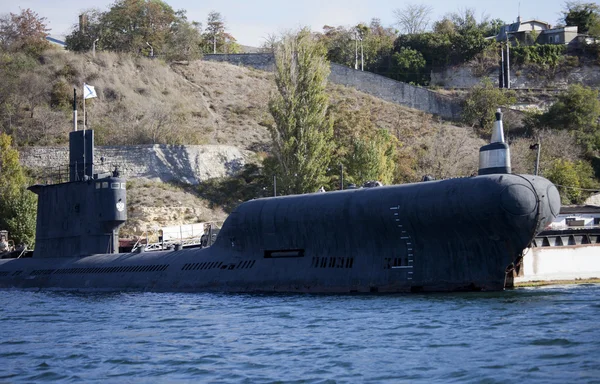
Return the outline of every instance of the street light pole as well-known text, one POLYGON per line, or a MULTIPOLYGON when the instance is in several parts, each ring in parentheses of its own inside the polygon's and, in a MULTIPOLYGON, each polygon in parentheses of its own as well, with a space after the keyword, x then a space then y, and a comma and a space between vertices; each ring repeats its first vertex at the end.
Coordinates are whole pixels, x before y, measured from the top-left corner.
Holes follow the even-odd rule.
POLYGON ((530 149, 535 149, 536 151, 536 155, 535 168, 534 175, 539 175, 539 164, 541 152, 541 142, 539 136, 538 139, 537 143, 530 145, 530 149))
POLYGON ((539 138, 538 139, 537 146, 537 150, 535 168, 535 174, 536 176, 539 175, 539 165, 541 150, 541 144, 539 138))

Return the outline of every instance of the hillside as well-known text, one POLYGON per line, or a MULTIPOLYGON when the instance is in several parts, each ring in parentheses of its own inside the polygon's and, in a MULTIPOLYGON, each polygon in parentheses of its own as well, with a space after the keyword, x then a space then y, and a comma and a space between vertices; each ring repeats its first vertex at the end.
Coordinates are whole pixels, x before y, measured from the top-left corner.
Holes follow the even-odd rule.
MULTIPOLYGON (((70 129, 70 100, 72 87, 87 83, 96 87, 98 98, 87 100, 88 127, 95 130, 97 145, 168 144, 228 144, 257 153, 259 159, 269 152, 270 136, 267 127, 273 123, 267 107, 269 95, 275 91, 273 74, 223 63, 200 61, 167 65, 161 61, 121 54, 102 52, 96 56, 49 50, 28 76, 32 79, 43 79, 49 84, 36 105, 13 126, 13 136, 20 145, 43 145, 64 143, 70 129)), ((471 130, 454 126, 425 113, 387 102, 343 86, 329 85, 331 109, 338 114, 359 110, 365 110, 375 127, 386 128, 401 141, 407 180, 418 180, 425 173, 443 177, 471 174, 477 167, 477 149, 483 143, 471 130)), ((129 196, 131 221, 127 230, 205 220, 222 220, 226 214, 220 208, 213 210, 215 204, 209 204, 193 191, 142 183, 132 183, 129 196)), ((83 123, 81 114, 79 124, 83 123)))

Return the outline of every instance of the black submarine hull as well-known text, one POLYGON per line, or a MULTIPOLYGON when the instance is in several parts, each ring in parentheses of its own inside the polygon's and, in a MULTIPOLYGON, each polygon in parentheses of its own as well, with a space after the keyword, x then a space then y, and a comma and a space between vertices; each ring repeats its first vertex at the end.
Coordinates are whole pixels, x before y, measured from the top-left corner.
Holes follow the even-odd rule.
POLYGON ((108 290, 270 292, 311 292, 326 293, 451 291, 474 290, 498 291, 512 284, 507 272, 534 238, 559 212, 560 198, 557 189, 544 178, 526 175, 499 174, 449 180, 252 200, 242 204, 226 220, 214 245, 208 248, 158 252, 92 255, 88 256, 0 260, 0 288, 49 288, 83 290, 108 290))

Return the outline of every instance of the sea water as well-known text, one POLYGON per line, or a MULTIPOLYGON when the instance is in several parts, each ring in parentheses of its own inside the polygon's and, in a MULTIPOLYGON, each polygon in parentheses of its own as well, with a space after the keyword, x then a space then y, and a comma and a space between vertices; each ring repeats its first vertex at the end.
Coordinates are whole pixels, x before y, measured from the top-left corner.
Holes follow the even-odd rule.
POLYGON ((121 292, 107 293, 86 293, 10 290, 0 291, 0 382, 69 382, 148 383, 152 382, 227 383, 449 383, 550 383, 600 382, 600 285, 572 285, 520 289, 494 293, 377 295, 302 295, 142 293, 121 292))

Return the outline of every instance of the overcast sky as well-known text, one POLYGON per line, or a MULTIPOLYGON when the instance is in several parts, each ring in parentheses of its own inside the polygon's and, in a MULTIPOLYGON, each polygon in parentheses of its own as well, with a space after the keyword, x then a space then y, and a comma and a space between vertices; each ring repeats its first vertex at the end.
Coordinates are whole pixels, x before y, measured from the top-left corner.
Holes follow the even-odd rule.
MULTIPOLYGON (((484 14, 492 18, 499 18, 509 23, 515 21, 519 13, 523 20, 536 19, 556 24, 564 5, 564 0, 531 0, 527 1, 511 0, 500 1, 484 0, 432 0, 420 2, 414 1, 409 2, 385 0, 259 0, 251 1, 231 0, 165 0, 175 10, 186 9, 189 20, 204 22, 208 13, 212 10, 220 12, 225 18, 229 32, 243 45, 258 46, 270 35, 291 29, 307 26, 318 32, 325 25, 354 25, 360 22, 367 22, 374 18, 379 18, 386 27, 394 24, 393 9, 401 8, 408 3, 419 4, 423 3, 433 8, 432 20, 440 19, 444 14, 467 8, 474 8, 479 21, 484 14)), ((30 8, 41 16, 47 18, 48 26, 51 30, 50 34, 55 37, 62 37, 70 32, 73 25, 77 22, 79 13, 83 10, 96 7, 106 12, 115 0, 0 0, 0 14, 19 12, 20 8, 30 8)))

